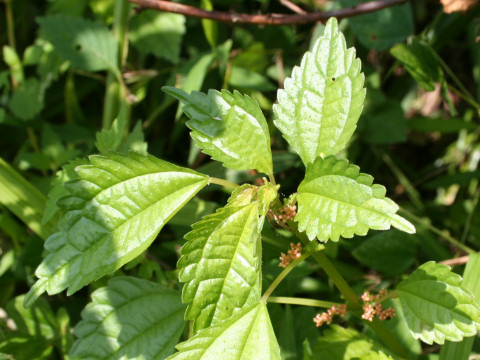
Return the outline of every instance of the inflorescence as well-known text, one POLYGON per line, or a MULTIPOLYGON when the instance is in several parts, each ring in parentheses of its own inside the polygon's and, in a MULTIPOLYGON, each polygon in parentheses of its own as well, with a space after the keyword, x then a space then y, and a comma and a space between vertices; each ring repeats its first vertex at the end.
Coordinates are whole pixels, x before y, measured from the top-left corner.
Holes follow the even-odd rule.
POLYGON ((302 250, 302 246, 300 242, 296 244, 292 243, 290 245, 291 249, 288 250, 287 254, 281 253, 280 261, 279 266, 285 268, 289 265, 291 261, 298 259, 302 254, 301 255, 302 250))

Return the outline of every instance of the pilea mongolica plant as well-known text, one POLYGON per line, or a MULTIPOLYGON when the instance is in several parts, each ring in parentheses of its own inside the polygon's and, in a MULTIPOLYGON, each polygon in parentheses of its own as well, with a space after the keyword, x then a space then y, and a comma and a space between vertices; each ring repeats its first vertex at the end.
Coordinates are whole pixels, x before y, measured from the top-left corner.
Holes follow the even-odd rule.
POLYGON ((374 294, 367 291, 358 293, 351 288, 325 253, 328 246, 343 239, 366 235, 369 230, 387 230, 393 227, 410 234, 416 233, 414 226, 396 213, 399 207, 387 197, 385 188, 345 159, 338 157, 354 133, 365 99, 364 76, 353 48, 348 49, 335 19, 331 19, 310 53, 306 53, 278 93, 274 123, 306 167, 305 175, 294 195, 282 200, 275 178, 267 122, 257 102, 236 91, 187 92, 167 86, 164 91, 181 101, 195 144, 225 167, 237 170, 254 170, 265 175, 262 185, 236 184, 175 165, 146 154, 109 152, 104 155, 93 155, 76 167, 74 177, 63 185, 69 193, 57 202, 63 213, 58 230, 45 241, 46 256, 36 271, 37 281, 25 298, 24 306, 29 307, 45 292, 51 295, 66 290, 69 296, 96 280, 117 270, 143 253, 152 243, 161 229, 184 205, 209 184, 221 185, 232 192, 227 204, 193 225, 181 250, 178 265, 181 292, 135 277, 117 276, 95 291, 74 331, 77 338, 69 354, 69 359, 280 359, 285 345, 277 340, 267 307, 269 302, 325 307, 312 321, 319 326, 347 317, 357 319, 376 333, 371 339, 352 326, 330 325, 318 342, 304 347, 304 359, 398 359, 410 357, 410 352, 383 321, 397 315, 413 337, 429 344, 456 341, 475 335, 480 328, 480 309, 471 291, 462 285, 462 278, 445 265, 427 262, 390 289, 374 294), (309 257, 321 266, 341 295, 337 303, 316 299, 271 297, 272 293, 291 271, 309 257), (262 228, 268 223, 293 233, 296 239, 287 253, 281 255, 280 266, 284 268, 265 290, 262 286, 262 228), (393 307, 382 304, 396 302, 397 314, 393 307))

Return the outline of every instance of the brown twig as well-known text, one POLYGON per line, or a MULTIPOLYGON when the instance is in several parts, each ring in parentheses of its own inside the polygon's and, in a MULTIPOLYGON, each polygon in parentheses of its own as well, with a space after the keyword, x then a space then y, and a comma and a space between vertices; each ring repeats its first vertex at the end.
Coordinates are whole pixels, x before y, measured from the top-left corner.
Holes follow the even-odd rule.
POLYGON ((467 263, 469 259, 469 255, 468 255, 457 258, 445 260, 438 263, 442 264, 452 266, 462 265, 467 263))
POLYGON ((139 10, 152 9, 168 12, 182 14, 187 16, 213 20, 215 21, 242 24, 275 25, 287 25, 304 24, 325 21, 332 17, 339 19, 351 17, 380 10, 384 8, 406 3, 409 0, 378 0, 360 4, 356 6, 337 10, 302 14, 278 14, 274 13, 266 14, 248 14, 231 12, 213 11, 209 11, 186 5, 163 0, 126 0, 139 6, 139 10))
POLYGON ((280 3, 291 10, 295 13, 300 14, 306 14, 308 13, 297 5, 288 0, 279 0, 280 3))

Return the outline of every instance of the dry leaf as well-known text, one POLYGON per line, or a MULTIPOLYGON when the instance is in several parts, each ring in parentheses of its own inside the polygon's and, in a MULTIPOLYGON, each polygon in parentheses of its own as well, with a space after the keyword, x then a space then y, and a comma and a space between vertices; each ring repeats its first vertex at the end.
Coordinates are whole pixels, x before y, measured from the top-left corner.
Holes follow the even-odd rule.
POLYGON ((468 10, 475 5, 479 4, 479 0, 440 0, 444 8, 444 12, 447 13, 457 12, 461 11, 463 12, 468 10))

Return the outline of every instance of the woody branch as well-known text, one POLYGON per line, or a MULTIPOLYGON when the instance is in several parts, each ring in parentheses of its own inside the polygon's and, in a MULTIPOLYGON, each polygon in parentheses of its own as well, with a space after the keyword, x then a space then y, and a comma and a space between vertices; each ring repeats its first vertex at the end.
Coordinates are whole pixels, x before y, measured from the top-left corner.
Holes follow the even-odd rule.
POLYGON ((356 6, 331 11, 293 14, 280 14, 276 13, 262 14, 248 14, 231 12, 215 11, 210 11, 174 2, 162 0, 126 0, 139 6, 139 10, 152 9, 167 12, 182 14, 186 16, 207 19, 222 22, 242 24, 273 25, 291 25, 313 23, 321 21, 325 21, 332 17, 340 19, 356 16, 380 10, 385 8, 405 3, 409 0, 378 0, 360 4, 356 6))

